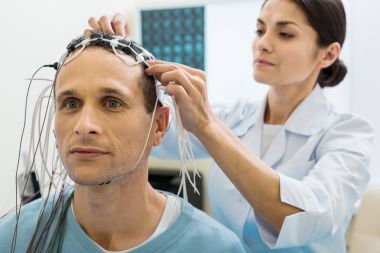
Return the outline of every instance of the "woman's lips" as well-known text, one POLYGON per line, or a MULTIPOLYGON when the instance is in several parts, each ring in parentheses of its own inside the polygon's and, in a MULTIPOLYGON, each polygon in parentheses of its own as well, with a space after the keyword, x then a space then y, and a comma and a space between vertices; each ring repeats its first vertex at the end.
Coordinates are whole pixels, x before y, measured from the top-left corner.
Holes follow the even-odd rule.
POLYGON ((267 67, 274 66, 276 65, 271 62, 267 60, 258 58, 258 60, 257 58, 254 62, 255 66, 263 67, 267 67))

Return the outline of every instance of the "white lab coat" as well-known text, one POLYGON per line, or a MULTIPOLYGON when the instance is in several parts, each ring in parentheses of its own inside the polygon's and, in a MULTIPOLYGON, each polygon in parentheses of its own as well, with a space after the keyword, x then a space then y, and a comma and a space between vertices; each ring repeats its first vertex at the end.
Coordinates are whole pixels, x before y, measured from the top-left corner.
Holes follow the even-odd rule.
MULTIPOLYGON (((247 252, 332 252, 336 253, 345 252, 345 232, 355 208, 369 180, 369 157, 373 135, 373 128, 364 120, 354 115, 338 113, 326 100, 321 88, 317 86, 294 111, 264 154, 260 154, 263 122, 266 100, 261 103, 238 102, 234 107, 222 109, 217 114, 252 152, 259 156, 271 167, 279 173, 281 201, 297 207, 305 211, 286 217, 280 232, 276 233, 257 215, 249 204, 216 164, 212 166, 209 177, 209 196, 214 218, 235 232, 246 246, 247 252)), ((178 156, 175 134, 170 131, 163 144, 153 150, 153 156, 172 159, 178 156)), ((209 154, 195 137, 192 144, 195 157, 204 158, 209 154)), ((256 190, 253 184, 252 191, 256 190)))

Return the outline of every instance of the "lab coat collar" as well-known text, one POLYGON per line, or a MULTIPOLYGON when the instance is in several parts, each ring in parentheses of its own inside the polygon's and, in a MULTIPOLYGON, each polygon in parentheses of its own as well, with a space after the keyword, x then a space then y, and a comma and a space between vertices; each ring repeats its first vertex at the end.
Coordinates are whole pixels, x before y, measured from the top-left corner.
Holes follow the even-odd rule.
POLYGON ((327 101, 324 95, 321 87, 317 84, 310 94, 303 100, 293 112, 288 119, 284 127, 287 131, 292 132, 298 134, 309 136, 314 135, 318 133, 324 129, 328 123, 329 112, 331 111, 331 105, 327 101))
MULTIPOLYGON (((327 101, 320 86, 318 84, 312 91, 297 107, 290 116, 284 126, 284 129, 290 132, 308 136, 316 134, 325 128, 328 123, 328 118, 331 110, 331 106, 327 101), (307 120, 310 116, 313 120, 307 120)), ((238 124, 230 126, 234 131, 237 136, 241 137, 247 134, 248 131, 254 126, 260 129, 264 123, 263 121, 267 102, 267 95, 264 100, 259 103, 256 107, 244 108, 244 110, 236 109, 235 120, 238 124)))
POLYGON ((261 156, 260 156, 269 166, 273 167, 284 156, 286 149, 286 132, 289 132, 306 136, 309 136, 317 134, 325 128, 329 121, 329 114, 330 106, 327 102, 321 88, 317 85, 312 91, 296 108, 286 122, 283 128, 273 140, 271 145, 268 148, 264 154, 261 154, 261 139, 264 115, 267 102, 265 100, 258 109, 254 119, 257 125, 253 127, 257 130, 252 134, 257 136, 254 138, 257 140, 257 144, 251 149, 261 156))
POLYGON ((265 101, 254 104, 250 103, 248 105, 243 101, 238 102, 238 106, 234 108, 234 114, 232 122, 234 123, 229 122, 230 127, 238 137, 242 137, 247 134, 247 133, 253 126, 262 125, 265 111, 266 99, 263 100, 265 101))

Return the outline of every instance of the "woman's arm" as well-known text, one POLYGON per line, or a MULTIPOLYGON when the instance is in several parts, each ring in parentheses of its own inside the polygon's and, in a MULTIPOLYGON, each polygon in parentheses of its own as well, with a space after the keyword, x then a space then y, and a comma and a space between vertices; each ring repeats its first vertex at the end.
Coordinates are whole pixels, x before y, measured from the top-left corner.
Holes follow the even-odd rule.
POLYGON ((284 218, 303 210, 282 202, 280 198, 280 185, 278 173, 273 170, 247 148, 223 122, 215 116, 210 108, 207 97, 206 82, 205 76, 203 72, 180 64, 171 63, 160 61, 150 61, 151 66, 146 71, 147 74, 156 76, 166 88, 168 93, 175 97, 179 107, 182 121, 184 127, 198 138, 218 165, 255 210, 276 232, 280 232, 284 218))

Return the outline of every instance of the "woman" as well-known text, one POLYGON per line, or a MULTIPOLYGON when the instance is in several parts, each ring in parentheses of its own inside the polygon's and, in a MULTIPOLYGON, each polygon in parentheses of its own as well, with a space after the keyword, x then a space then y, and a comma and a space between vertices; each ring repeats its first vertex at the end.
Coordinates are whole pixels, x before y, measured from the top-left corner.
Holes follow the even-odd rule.
MULTIPOLYGON (((267 96, 261 104, 240 102, 232 108, 223 110, 217 115, 213 113, 207 99, 205 76, 203 72, 178 64, 159 61, 150 62, 151 66, 145 71, 150 75, 155 75, 167 88, 168 93, 175 96, 179 106, 184 127, 195 135, 200 142, 194 146, 196 155, 210 155, 215 162, 210 174, 209 191, 211 204, 215 218, 235 232, 240 238, 249 252, 325 252, 345 252, 345 233, 355 207, 369 179, 369 155, 373 134, 371 126, 364 120, 354 115, 338 113, 324 98, 322 88, 338 85, 346 75, 346 68, 339 56, 346 34, 346 19, 343 3, 339 0, 265 0, 257 22, 257 33, 252 46, 254 58, 254 80, 270 86, 267 96)), ((105 32, 116 32, 122 35, 127 31, 124 18, 118 14, 112 18, 103 17, 98 21, 92 17, 89 22, 94 31, 101 29, 105 32)), ((169 137, 167 150, 160 149, 155 152, 163 158, 173 152, 169 137)))

